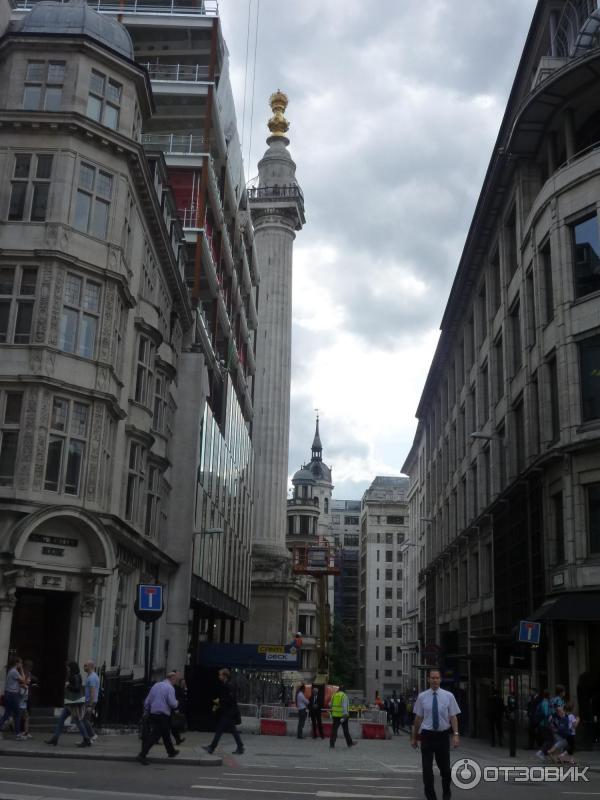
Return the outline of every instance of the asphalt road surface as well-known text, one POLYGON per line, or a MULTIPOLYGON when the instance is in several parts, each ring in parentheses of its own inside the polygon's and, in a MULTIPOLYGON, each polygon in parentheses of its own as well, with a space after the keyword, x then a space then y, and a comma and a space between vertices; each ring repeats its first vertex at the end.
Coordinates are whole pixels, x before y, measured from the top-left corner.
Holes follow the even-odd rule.
MULTIPOLYGON (((230 757, 222 767, 203 768, 165 764, 144 767, 135 763, 56 760, 32 757, 13 759, 3 756, 0 760, 0 800, 148 800, 279 800, 331 799, 348 800, 416 800, 423 797, 420 771, 412 767, 378 766, 372 770, 347 768, 314 768, 309 765, 270 767, 242 763, 230 757)), ((600 796, 600 774, 589 774, 590 783, 562 784, 482 784, 471 790, 453 789, 454 798, 473 799, 506 800, 506 791, 511 791, 511 800, 519 800, 537 796, 542 800, 584 800, 600 796)))

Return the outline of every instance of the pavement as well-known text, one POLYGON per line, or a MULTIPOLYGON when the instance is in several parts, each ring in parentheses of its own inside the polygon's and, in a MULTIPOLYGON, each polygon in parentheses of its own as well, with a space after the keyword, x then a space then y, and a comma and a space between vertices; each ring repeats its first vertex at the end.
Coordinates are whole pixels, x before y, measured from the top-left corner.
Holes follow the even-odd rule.
MULTIPOLYGON (((333 761, 341 767, 372 768, 373 763, 389 768, 420 768, 420 755, 412 749, 406 731, 388 740, 358 740, 357 747, 347 748, 343 738, 338 738, 335 751, 330 750, 327 742, 306 737, 301 741, 293 737, 262 736, 244 732, 242 728, 245 751, 244 755, 231 758, 236 745, 229 734, 224 736, 216 753, 210 756, 201 747, 209 743, 213 734, 206 732, 186 732, 184 743, 178 747, 179 755, 175 758, 168 758, 161 742, 155 745, 148 757, 152 763, 173 766, 216 767, 236 761, 239 765, 270 767, 307 759, 316 766, 329 766, 333 761)), ((78 748, 79 734, 63 733, 57 746, 47 745, 44 740, 50 737, 46 733, 25 741, 18 741, 6 735, 0 741, 0 756, 23 756, 49 758, 124 762, 135 761, 141 747, 137 733, 101 734, 90 748, 78 748)), ((492 748, 487 741, 463 737, 459 748, 453 751, 452 760, 462 757, 473 758, 483 765, 525 765, 540 764, 533 751, 519 749, 515 758, 509 757, 508 746, 492 748)), ((600 748, 576 753, 577 764, 590 767, 590 771, 600 773, 600 748)))

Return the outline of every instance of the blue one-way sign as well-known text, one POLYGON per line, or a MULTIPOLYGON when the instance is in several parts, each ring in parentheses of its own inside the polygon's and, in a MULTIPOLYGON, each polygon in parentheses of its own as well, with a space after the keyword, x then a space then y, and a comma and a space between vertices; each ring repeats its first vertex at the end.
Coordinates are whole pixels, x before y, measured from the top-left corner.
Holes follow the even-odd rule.
POLYGON ((539 645, 540 641, 541 626, 539 622, 535 622, 522 620, 519 625, 519 641, 533 645, 539 645))

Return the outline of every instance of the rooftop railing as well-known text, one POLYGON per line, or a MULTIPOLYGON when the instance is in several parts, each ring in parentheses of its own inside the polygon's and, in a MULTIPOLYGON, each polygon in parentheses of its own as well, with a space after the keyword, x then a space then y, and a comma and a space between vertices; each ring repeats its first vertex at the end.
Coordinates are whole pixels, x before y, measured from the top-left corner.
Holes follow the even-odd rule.
POLYGON ((201 155, 206 154, 208 147, 208 143, 204 136, 192 134, 187 135, 167 134, 142 134, 142 144, 150 148, 154 148, 168 154, 181 155, 201 155))
MULTIPOLYGON (((121 2, 104 2, 100 0, 88 0, 88 5, 98 11, 105 13, 118 13, 162 14, 177 15, 203 16, 218 17, 218 0, 184 0, 145 0, 141 3, 136 0, 121 0, 121 2)), ((41 0, 16 0, 16 10, 30 10, 41 0)), ((68 0, 59 0, 59 2, 68 2, 68 0)))
POLYGON ((147 69, 150 78, 154 81, 199 83, 208 82, 209 74, 209 67, 205 65, 165 64, 148 63, 141 64, 147 69))

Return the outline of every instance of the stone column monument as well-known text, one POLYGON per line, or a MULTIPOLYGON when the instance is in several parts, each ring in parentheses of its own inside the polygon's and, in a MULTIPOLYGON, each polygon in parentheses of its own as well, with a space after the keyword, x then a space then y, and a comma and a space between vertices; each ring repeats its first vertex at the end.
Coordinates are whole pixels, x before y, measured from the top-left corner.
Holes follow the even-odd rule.
POLYGON ((286 547, 286 515, 289 439, 291 364, 292 278, 293 245, 295 234, 305 223, 303 194, 295 178, 296 166, 287 148, 289 124, 284 115, 288 102, 287 96, 279 90, 269 98, 273 114, 268 123, 270 135, 267 139, 268 148, 258 165, 259 185, 249 191, 260 273, 258 308, 259 325, 257 335, 253 435, 255 462, 255 487, 253 541, 253 567, 250 618, 245 631, 245 641, 279 644, 291 641, 297 624, 297 603, 301 593, 291 573, 289 552, 286 547))

